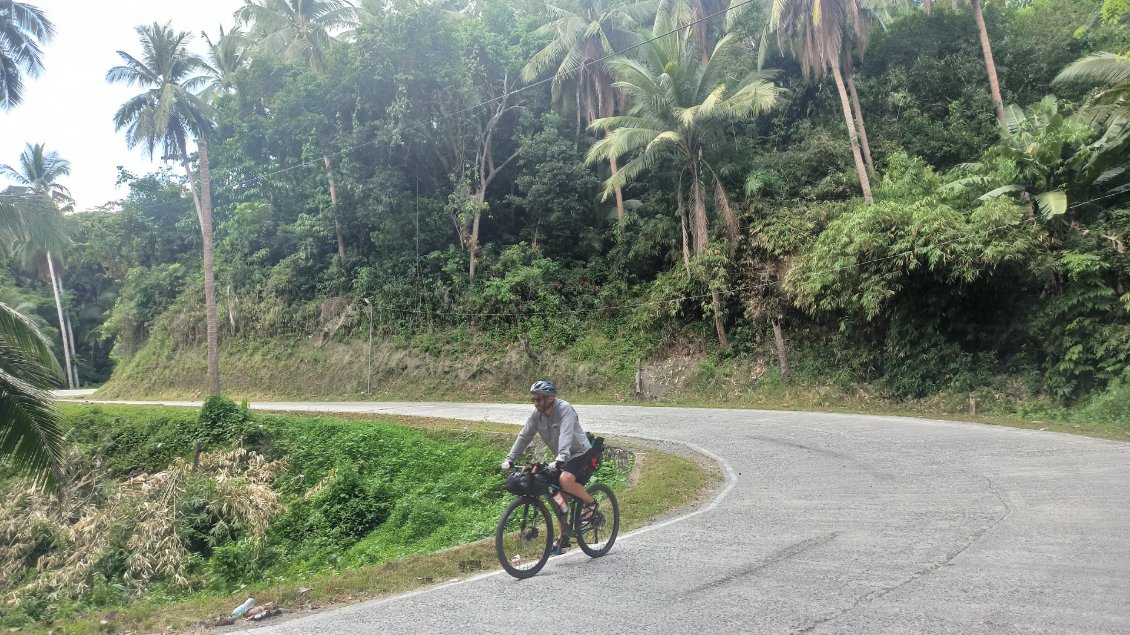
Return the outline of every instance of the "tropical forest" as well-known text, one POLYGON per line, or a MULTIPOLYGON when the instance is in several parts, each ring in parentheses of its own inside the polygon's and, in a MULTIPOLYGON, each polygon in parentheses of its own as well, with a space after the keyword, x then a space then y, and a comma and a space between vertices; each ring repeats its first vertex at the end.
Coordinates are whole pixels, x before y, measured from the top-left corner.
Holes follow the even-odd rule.
MULTIPOLYGON (((148 597, 157 603, 377 563, 462 545, 491 533, 502 501, 496 466, 510 442, 497 429, 462 432, 252 414, 246 404, 260 400, 524 401, 531 380, 550 377, 574 403, 696 405, 928 415, 1103 428, 1105 437, 1130 439, 1130 3, 1120 0, 247 0, 212 33, 187 32, 174 22, 138 24, 103 81, 132 91, 112 118, 121 144, 161 163, 149 174, 118 168, 122 199, 80 210, 64 183, 73 170, 67 157, 33 137, 19 156, 0 156, 0 484, 0 626, 20 627, 148 597), (54 405, 50 390, 96 388, 100 399, 206 399, 192 411, 54 405), (430 488, 419 488, 407 455, 435 456, 430 488), (356 459, 355 449, 376 444, 398 459, 378 465, 356 459), (138 510, 130 534, 111 530, 125 510, 138 510), (62 492, 70 507, 52 516, 43 501, 62 492), (455 464, 480 466, 466 481, 449 477, 455 464), (148 536, 147 559, 123 555, 148 536)), ((26 1, 0 0, 0 119, 45 67, 40 48, 55 36, 51 14, 26 1)), ((607 467, 606 482, 624 484, 627 472, 607 467)))

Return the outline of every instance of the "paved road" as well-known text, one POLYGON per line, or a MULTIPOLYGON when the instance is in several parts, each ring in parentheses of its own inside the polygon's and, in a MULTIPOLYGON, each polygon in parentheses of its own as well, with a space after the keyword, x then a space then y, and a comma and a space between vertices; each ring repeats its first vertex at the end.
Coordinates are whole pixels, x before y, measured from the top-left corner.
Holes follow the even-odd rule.
MULTIPOLYGON (((1046 432, 903 418, 741 410, 585 406, 577 407, 586 429, 692 444, 721 462, 728 482, 710 504, 688 516, 624 536, 608 556, 594 561, 578 554, 555 559, 537 576, 525 582, 494 574, 253 629, 254 634, 427 632, 498 633, 592 630, 620 633, 830 633, 1033 633, 1130 633, 1130 444, 1046 432), (567 588, 574 596, 555 605, 546 598, 567 588)), ((529 411, 529 406, 472 404, 257 404, 256 408, 382 412, 519 423, 529 411)))

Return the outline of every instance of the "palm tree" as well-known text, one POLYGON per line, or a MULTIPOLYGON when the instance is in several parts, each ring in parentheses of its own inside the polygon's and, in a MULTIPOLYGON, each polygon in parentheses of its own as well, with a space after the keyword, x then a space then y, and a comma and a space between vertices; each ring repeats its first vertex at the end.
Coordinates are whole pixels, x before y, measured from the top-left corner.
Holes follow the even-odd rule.
MULTIPOLYGON (((20 470, 53 484, 61 466, 64 442, 58 414, 52 405, 48 390, 62 377, 62 372, 47 340, 29 319, 4 303, 0 303, 0 457, 7 457, 20 470)), ((0 194, 0 255, 10 255, 13 247, 18 247, 35 225, 42 223, 45 202, 41 196, 0 194)))
POLYGON ((1101 90, 1088 101, 1080 113, 1087 121, 1105 131, 1105 139, 1108 144, 1120 144, 1130 137, 1130 57, 1111 53, 1101 52, 1080 59, 1069 65, 1054 79, 1053 83, 1083 82, 1096 86, 1102 86, 1101 90))
POLYGON ((655 21, 655 34, 660 34, 659 26, 668 24, 668 17, 673 19, 674 27, 694 26, 696 51, 705 59, 714 45, 712 35, 716 34, 725 19, 724 11, 729 3, 725 0, 659 0, 656 15, 665 17, 655 21))
POLYGON ((215 292, 210 179, 207 149, 207 136, 212 130, 209 104, 193 90, 206 86, 207 79, 197 73, 207 72, 207 64, 199 57, 188 52, 187 45, 191 38, 187 32, 174 32, 169 25, 153 24, 136 28, 144 53, 139 60, 122 50, 117 52, 126 64, 111 69, 107 74, 107 81, 142 86, 146 90, 125 102, 114 116, 116 129, 126 128, 126 143, 131 148, 140 145, 147 156, 152 156, 159 145, 164 159, 179 158, 186 172, 202 233, 207 323, 209 382, 212 395, 220 395, 220 389, 215 292), (191 166, 187 143, 191 136, 197 141, 200 186, 198 191, 191 166))
MULTIPOLYGON (((4 176, 29 189, 34 193, 47 198, 56 209, 65 209, 73 207, 73 200, 67 188, 58 183, 58 178, 70 174, 70 163, 60 157, 57 152, 46 152, 43 144, 28 144, 20 157, 18 169, 8 164, 0 164, 0 176, 4 176)), ((71 324, 64 312, 61 300, 61 269, 56 267, 49 242, 38 236, 39 240, 27 243, 36 253, 43 252, 47 263, 56 306, 64 355, 64 366, 69 388, 79 388, 76 354, 71 324)))
MULTIPOLYGON (((996 106, 998 121, 1002 126, 1006 126, 1008 122, 1002 97, 990 41, 985 23, 982 9, 981 0, 950 0, 952 6, 955 10, 960 6, 967 3, 971 6, 978 32, 989 81, 991 94, 996 106)), ((923 6, 928 15, 932 10, 932 0, 924 0, 923 6)))
MULTIPOLYGON (((640 48, 638 60, 618 58, 608 63, 616 79, 614 86, 625 93, 632 105, 627 115, 602 118, 592 122, 589 128, 607 131, 607 135, 591 147, 586 158, 589 163, 626 156, 632 157, 619 172, 605 181, 605 197, 615 188, 632 182, 667 159, 674 161, 679 170, 676 193, 683 222, 684 265, 690 270, 686 231, 687 224, 682 202, 690 200, 690 224, 695 256, 702 256, 710 245, 706 201, 713 197, 715 209, 721 214, 724 228, 732 251, 738 240, 738 222, 716 168, 711 162, 710 151, 723 143, 728 124, 755 116, 772 108, 778 101, 779 89, 755 72, 730 84, 722 68, 727 57, 734 52, 736 41, 731 35, 723 36, 705 61, 698 54, 693 41, 692 28, 651 41, 640 48)), ((716 330, 722 347, 727 346, 718 291, 712 292, 716 330)))
POLYGON ((235 12, 234 17, 241 24, 250 25, 249 35, 263 52, 274 55, 280 55, 291 62, 302 62, 315 71, 323 71, 325 53, 335 41, 331 31, 352 27, 357 21, 357 11, 349 0, 245 0, 245 5, 235 12))
POLYGON ((235 81, 236 72, 247 64, 250 43, 242 29, 237 26, 226 32, 222 26, 219 26, 219 36, 214 43, 205 32, 200 33, 207 44, 207 59, 204 69, 207 83, 201 94, 211 102, 220 95, 234 92, 236 88, 235 81))
POLYGON ((868 45, 871 24, 876 21, 885 28, 885 23, 890 20, 894 10, 908 8, 908 0, 857 0, 864 17, 857 26, 857 30, 848 32, 842 61, 845 81, 853 108, 865 164, 871 176, 877 175, 872 156, 863 113, 854 76, 855 59, 857 55, 861 64, 868 45))
POLYGON ((43 70, 41 44, 50 41, 54 35, 54 27, 42 10, 32 5, 11 0, 0 0, 0 109, 10 109, 21 103, 23 96, 23 85, 21 71, 32 77, 38 76, 43 70))
POLYGON ((837 87, 845 122, 848 131, 857 172, 867 204, 873 203, 869 178, 862 156, 860 143, 842 71, 845 48, 845 38, 865 39, 867 31, 866 18, 857 0, 775 0, 771 12, 769 28, 777 33, 779 46, 783 49, 791 48, 800 62, 804 75, 816 74, 821 76, 830 68, 837 87))
MULTIPOLYGON (((654 0, 629 0, 625 3, 617 0, 567 0, 556 5, 547 5, 553 18, 535 31, 535 36, 552 38, 548 44, 535 54, 521 70, 522 81, 529 83, 537 80, 555 68, 553 87, 558 93, 567 82, 575 87, 576 111, 578 134, 582 123, 615 114, 616 98, 607 60, 602 60, 635 39, 634 29, 656 15, 654 0)), ((618 223, 623 224, 624 206, 621 188, 617 185, 615 192, 618 223)), ((614 178, 618 171, 616 157, 608 160, 614 178)))

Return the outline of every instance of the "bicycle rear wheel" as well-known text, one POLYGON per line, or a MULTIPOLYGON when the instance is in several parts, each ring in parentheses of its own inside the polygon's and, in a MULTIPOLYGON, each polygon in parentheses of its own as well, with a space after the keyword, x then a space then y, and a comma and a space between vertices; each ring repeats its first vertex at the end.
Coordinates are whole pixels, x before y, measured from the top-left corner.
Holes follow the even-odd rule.
POLYGON ((598 505, 598 510, 588 522, 578 514, 578 526, 574 529, 578 544, 584 553, 594 558, 605 555, 612 547, 618 535, 619 525, 619 514, 618 503, 614 494, 608 486, 603 484, 595 484, 586 490, 598 505))
POLYGON ((516 499, 509 505, 500 519, 496 532, 495 541, 496 553, 502 567, 511 575, 517 578, 527 578, 536 574, 547 562, 553 535, 553 529, 550 513, 540 499, 522 496, 516 499))

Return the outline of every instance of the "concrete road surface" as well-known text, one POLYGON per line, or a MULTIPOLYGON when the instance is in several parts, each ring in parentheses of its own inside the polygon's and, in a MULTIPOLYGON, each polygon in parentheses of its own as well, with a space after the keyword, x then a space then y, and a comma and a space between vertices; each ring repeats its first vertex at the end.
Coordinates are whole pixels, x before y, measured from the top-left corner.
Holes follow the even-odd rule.
MULTIPOLYGON (((697 511, 621 537, 607 557, 593 560, 576 553, 553 559, 536 577, 519 582, 500 572, 243 631, 259 635, 313 633, 521 633, 544 632, 665 633, 1130 633, 1130 444, 1046 432, 906 418, 744 410, 578 406, 583 426, 598 433, 630 435, 687 444, 720 462, 728 480, 713 500, 697 511)), ((527 405, 407 403, 254 403, 253 408, 393 413, 521 423, 532 409, 527 405)))

